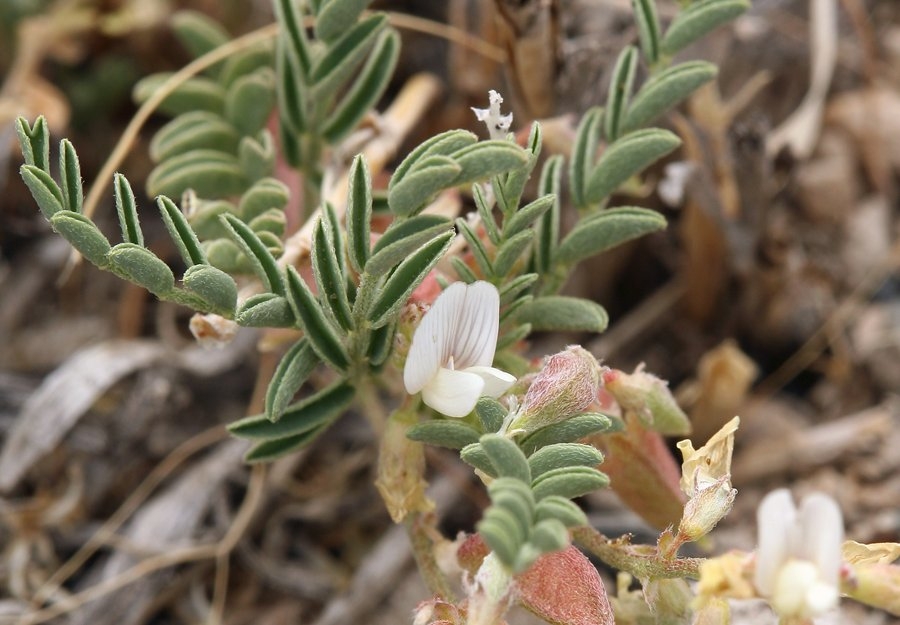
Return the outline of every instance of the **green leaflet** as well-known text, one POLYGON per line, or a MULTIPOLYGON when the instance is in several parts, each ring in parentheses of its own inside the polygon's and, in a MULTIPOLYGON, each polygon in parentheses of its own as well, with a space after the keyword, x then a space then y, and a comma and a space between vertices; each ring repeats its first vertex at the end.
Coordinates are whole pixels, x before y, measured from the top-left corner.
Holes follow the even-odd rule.
POLYGON ((515 144, 504 140, 489 140, 480 142, 460 149, 449 155, 458 165, 462 169, 453 184, 458 185, 471 183, 504 173, 513 169, 524 165, 528 162, 529 154, 524 150, 515 144))
POLYGON ((463 260, 457 257, 451 257, 450 262, 460 280, 468 284, 470 284, 478 280, 478 278, 471 269, 467 266, 463 260))
POLYGON ((107 255, 111 248, 110 244, 103 234, 90 219, 81 214, 68 211, 59 211, 50 218, 50 223, 53 229, 66 239, 70 244, 90 262, 101 268, 107 268, 109 264, 107 255))
POLYGON ((660 49, 660 27, 655 4, 655 0, 632 0, 632 4, 640 42, 646 60, 649 65, 655 65, 659 59, 660 49))
POLYGON ((530 542, 542 553, 547 553, 563 549, 569 545, 569 535, 566 527, 562 522, 555 518, 547 518, 537 523, 534 527, 530 542))
POLYGON ((283 210, 289 199, 289 191, 285 184, 273 178, 262 178, 253 184, 242 196, 238 205, 237 214, 244 222, 249 222, 271 209, 283 210))
POLYGON ((250 327, 283 328, 295 326, 295 316, 286 297, 272 293, 262 293, 250 297, 244 301, 234 319, 242 326, 250 327))
POLYGON ((175 35, 192 57, 197 58, 230 41, 230 36, 218 22, 197 11, 183 10, 175 13, 172 17, 172 25, 175 35))
POLYGON ((379 100, 387 87, 394 72, 399 55, 400 45, 400 36, 392 30, 379 39, 361 71, 355 79, 346 95, 342 97, 334 111, 328 115, 321 132, 323 137, 331 143, 336 143, 349 134, 366 114, 379 100))
POLYGON ((341 415, 356 394, 353 387, 347 380, 342 380, 325 389, 286 408, 280 419, 273 421, 264 414, 247 417, 232 423, 228 427, 230 432, 242 438, 259 439, 274 439, 297 435, 329 423, 341 415))
MULTIPOLYGON (((219 114, 224 113, 225 99, 225 91, 216 81, 206 78, 196 76, 188 79, 167 95, 157 108, 162 112, 171 116, 175 116, 193 111, 203 110, 219 114)), ((148 76, 140 80, 135 86, 133 92, 133 98, 138 102, 142 103, 149 99, 172 75, 171 73, 161 73, 148 76)))
POLYGON ((494 275, 494 268, 486 249, 478 236, 463 216, 456 219, 456 226, 458 231, 464 238, 481 272, 484 277, 490 277, 494 275))
POLYGON ((476 403, 475 412, 481 422, 486 433, 496 433, 500 428, 509 411, 497 400, 489 397, 480 397, 476 403))
POLYGON ((460 458, 469 465, 481 471, 490 477, 497 477, 498 475, 494 466, 483 447, 480 443, 475 443, 466 446, 460 450, 460 458))
POLYGON ((542 170, 539 185, 539 193, 544 196, 554 196, 554 201, 549 210, 543 214, 535 226, 536 234, 534 257, 534 268, 540 275, 549 272, 553 265, 555 257, 555 250, 559 241, 560 207, 559 200, 563 159, 562 155, 554 155, 546 161, 542 170))
POLYGON ((271 44, 267 42, 234 54, 227 59, 218 78, 220 84, 227 90, 238 78, 252 73, 260 68, 273 66, 273 52, 271 44))
POLYGON ((556 195, 552 194, 546 194, 520 208, 505 222, 503 231, 505 236, 509 238, 531 226, 538 220, 558 201, 556 195))
POLYGON ((362 273, 368 262, 370 253, 370 225, 372 213, 372 204, 371 181, 365 158, 361 155, 357 155, 354 159, 349 172, 349 189, 348 193, 346 217, 347 240, 351 265, 358 274, 362 273))
POLYGON ((601 463, 604 459, 602 454, 592 446, 576 443, 558 443, 543 447, 530 456, 528 460, 532 475, 535 480, 549 471, 565 467, 580 466, 593 467, 601 463))
POLYGON ((210 264, 228 273, 249 274, 255 271, 253 263, 232 240, 224 237, 202 242, 203 249, 210 264))
POLYGON ((556 495, 550 495, 544 497, 535 507, 534 517, 537 522, 550 518, 554 518, 562 522, 565 527, 576 527, 586 525, 588 521, 587 517, 578 505, 566 498, 556 495))
POLYGON ((604 133, 608 142, 616 141, 620 134, 621 124, 626 112, 629 100, 631 96, 638 60, 638 50, 633 46, 628 46, 620 52, 614 69, 607 98, 606 114, 604 121, 604 133))
POLYGON ((195 264, 187 269, 182 277, 182 281, 185 289, 197 296, 207 304, 208 311, 230 318, 234 317, 238 294, 237 285, 231 276, 217 268, 207 264, 195 264))
POLYGON ((485 228, 485 231, 492 244, 496 246, 502 241, 502 237, 499 231, 493 215, 493 205, 486 196, 482 186, 483 185, 475 184, 471 188, 475 204, 479 215, 485 228))
POLYGON ((197 200, 194 207, 188 212, 188 221, 194 231, 200 239, 208 243, 212 239, 218 239, 229 236, 227 228, 223 224, 220 218, 224 213, 235 213, 236 208, 232 203, 222 200, 205 201, 197 200))
POLYGON ((188 223, 183 213, 168 197, 160 196, 157 201, 164 223, 183 260, 188 267, 207 263, 206 255, 202 250, 198 238, 188 223))
POLYGON ((238 161, 233 154, 207 149, 194 149, 163 161, 151 172, 146 184, 148 196, 165 195, 172 197, 178 197, 188 189, 193 189, 198 196, 208 199, 220 198, 241 194, 247 187, 249 182, 246 178, 238 161))
POLYGON ((258 136, 258 140, 252 137, 246 136, 239 142, 238 155, 238 160, 241 171, 247 181, 254 181, 271 175, 274 169, 275 159, 275 148, 273 139, 267 130, 262 130, 258 136))
POLYGON ((389 192, 404 179, 406 175, 423 165, 426 158, 430 156, 447 156, 467 146, 475 144, 478 140, 477 136, 466 130, 450 130, 437 135, 425 141, 408 154, 395 170, 389 185, 389 192))
MULTIPOLYGON (((459 164, 447 156, 436 155, 423 158, 416 166, 414 170, 408 173, 395 185, 389 186, 388 201, 391 211, 396 215, 406 217, 414 215, 424 208, 434 197, 438 192, 452 185, 458 178, 462 170, 459 164)), ((396 173, 392 180, 396 179, 396 173)))
POLYGON ((298 78, 300 71, 298 65, 283 38, 279 38, 275 58, 275 66, 277 85, 276 92, 280 122, 279 127, 282 147, 289 163, 296 167, 299 162, 299 145, 297 135, 307 129, 307 117, 302 92, 305 87, 298 78))
POLYGON ((556 256, 558 262, 568 265, 575 263, 645 234, 666 228, 666 222, 663 216, 652 210, 630 207, 618 207, 603 211, 578 223, 559 245, 556 256))
POLYGON ((112 247, 107 256, 110 267, 115 273, 157 295, 162 296, 172 291, 174 287, 174 277, 170 268, 149 250, 137 244, 125 242, 112 247))
POLYGON ((506 240, 498 249, 493 264, 494 275, 506 277, 522 254, 531 247, 533 240, 533 232, 529 230, 524 230, 506 240))
POLYGON ((16 121, 16 129, 26 165, 32 166, 45 172, 49 172, 49 146, 50 140, 49 131, 45 117, 41 115, 35 121, 34 125, 30 126, 24 117, 18 117, 16 121))
POLYGON ((573 148, 569 170, 570 189, 572 196, 573 202, 577 208, 583 208, 587 206, 586 193, 587 182, 590 173, 593 168, 603 119, 603 109, 599 107, 592 107, 583 116, 576 132, 575 144, 573 148))
POLYGON ((658 129, 643 129, 623 136, 609 145, 590 172, 583 197, 588 204, 598 204, 603 201, 628 179, 678 147, 681 143, 680 139, 669 131, 658 129))
POLYGON ((265 417, 271 422, 278 422, 287 410, 288 405, 320 361, 306 339, 299 339, 282 357, 268 386, 265 401, 265 417))
POLYGON ((425 243, 440 234, 450 231, 452 225, 447 218, 436 215, 418 215, 391 226, 374 245, 372 257, 368 261, 365 267, 365 271, 374 276, 380 276, 385 274, 425 243))
POLYGON ((542 144, 542 134, 539 122, 534 122, 531 128, 526 149, 528 156, 527 162, 524 166, 514 169, 504 176, 499 176, 493 185, 496 193, 497 201, 502 213, 507 216, 511 215, 518 209, 526 183, 530 177, 540 155, 542 144))
POLYGON ((325 219, 321 218, 314 225, 311 254, 311 259, 320 300, 323 304, 323 308, 337 325, 347 331, 353 328, 351 312, 346 290, 346 278, 338 261, 333 244, 330 230, 325 219))
POLYGON ((750 3, 746 0, 703 0, 693 3, 679 12, 668 28, 661 42, 661 51, 665 54, 671 56, 719 26, 731 21, 750 7, 750 3))
POLYGON ((516 277, 502 285, 499 290, 501 307, 509 304, 514 301, 522 292, 532 286, 539 278, 538 274, 534 273, 527 273, 516 277))
POLYGON ((179 116, 169 122, 156 133, 150 143, 150 154, 153 161, 160 162, 195 149, 206 149, 229 153, 234 152, 237 148, 240 138, 233 126, 223 120, 219 115, 206 111, 193 111, 179 116))
POLYGON ((357 70, 374 46, 377 39, 388 24, 387 16, 380 14, 375 14, 357 23, 343 33, 341 37, 329 45, 324 55, 314 63, 310 76, 316 99, 329 97, 357 70))
POLYGON ((308 85, 308 79, 312 64, 309 43, 303 21, 303 14, 299 3, 289 0, 276 0, 274 3, 276 16, 283 29, 280 38, 286 42, 284 50, 291 58, 297 69, 295 76, 298 85, 308 85))
POLYGON ((351 363, 345 347, 335 329, 327 318, 321 306, 305 282, 293 267, 287 267, 287 274, 288 298, 295 316, 299 321, 310 344, 320 358, 339 371, 346 370, 351 363))
POLYGON ((21 166, 20 173, 45 218, 49 220, 59 212, 65 210, 64 200, 62 191, 53 179, 50 174, 34 165, 26 164, 21 166))
POLYGON ((524 438, 520 445, 525 454, 530 456, 543 447, 557 443, 573 442, 591 434, 615 431, 618 426, 608 416, 597 413, 584 413, 538 430, 524 438))
POLYGON ((532 482, 532 487, 535 499, 539 501, 545 497, 554 495, 570 499, 581 496, 598 489, 608 486, 609 478, 603 473, 591 467, 575 466, 577 467, 565 467, 548 471, 532 482))
POLYGON ((287 223, 285 213, 281 209, 272 208, 248 221, 250 228, 258 233, 267 232, 279 238, 284 235, 287 223))
POLYGON ((265 288, 279 295, 285 295, 284 283, 277 262, 258 235, 239 219, 231 214, 223 214, 222 223, 228 228, 231 238, 251 261, 257 274, 265 288))
POLYGON ((391 353, 393 348, 396 329, 396 322, 379 327, 370 333, 370 340, 367 351, 367 356, 371 370, 377 372, 384 365, 391 353))
POLYGON ((604 332, 608 324, 608 316, 604 308, 595 302, 586 299, 564 296, 544 296, 532 300, 522 305, 516 313, 515 318, 519 323, 529 323, 535 330, 550 331, 604 332))
POLYGON ((264 128, 270 113, 275 103, 275 75, 273 70, 269 68, 264 68, 235 80, 227 91, 225 103, 225 118, 241 134, 247 136, 255 135, 264 128))
POLYGON ((375 299, 367 314, 369 320, 375 328, 390 322, 392 318, 406 302, 414 289, 419 285, 448 249, 453 239, 453 232, 448 232, 437 236, 425 244, 400 264, 387 280, 375 299))
POLYGON ((481 445, 495 469, 497 475, 517 479, 526 484, 531 483, 531 474, 527 458, 514 442, 501 434, 484 434, 479 441, 481 445))
POLYGON ((345 32, 349 24, 355 24, 371 0, 329 0, 316 17, 315 32, 318 39, 327 42, 332 42, 345 32))
POLYGON ((79 160, 72 143, 66 138, 60 141, 60 151, 59 158, 60 168, 61 190, 65 208, 70 211, 80 213, 82 209, 83 199, 83 190, 79 160))
POLYGON ((478 442, 479 432, 469 425, 461 421, 440 419, 419 423, 410 428, 406 435, 409 439, 427 444, 454 449, 461 449, 467 445, 478 442))
POLYGON ((126 243, 132 243, 138 246, 144 246, 144 238, 140 227, 134 193, 126 177, 117 172, 114 177, 114 187, 115 201, 123 239, 126 243))
POLYGON ((245 462, 252 464, 270 462, 309 445, 330 426, 330 421, 318 427, 297 435, 264 441, 253 446, 244 457, 245 462))
POLYGON ((700 86, 714 78, 717 73, 716 65, 702 61, 691 61, 667 68, 655 75, 643 85, 631 102, 621 130, 625 132, 645 126, 678 104, 700 86))

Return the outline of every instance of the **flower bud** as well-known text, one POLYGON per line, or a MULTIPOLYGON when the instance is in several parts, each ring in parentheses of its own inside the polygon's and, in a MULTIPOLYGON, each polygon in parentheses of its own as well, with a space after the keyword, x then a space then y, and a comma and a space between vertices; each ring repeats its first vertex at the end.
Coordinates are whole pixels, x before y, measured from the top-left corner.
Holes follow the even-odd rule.
POLYGON ((601 367, 588 351, 579 346, 570 346, 565 350, 548 358, 541 372, 537 375, 526 393, 519 413, 510 425, 510 431, 522 431, 529 433, 550 425, 560 422, 583 411, 595 400, 598 390, 601 367))
POLYGON ((731 509, 738 490, 731 488, 730 475, 724 475, 715 482, 695 492, 685 505, 682 517, 678 529, 678 537, 681 542, 690 542, 695 541, 709 533, 731 509))
POLYGON ((649 427, 664 435, 684 435, 689 433, 691 429, 690 423, 686 415, 677 404, 665 381, 644 371, 641 364, 632 375, 616 370, 609 370, 603 373, 603 382, 607 391, 615 398, 624 413, 632 412, 639 416, 649 427))

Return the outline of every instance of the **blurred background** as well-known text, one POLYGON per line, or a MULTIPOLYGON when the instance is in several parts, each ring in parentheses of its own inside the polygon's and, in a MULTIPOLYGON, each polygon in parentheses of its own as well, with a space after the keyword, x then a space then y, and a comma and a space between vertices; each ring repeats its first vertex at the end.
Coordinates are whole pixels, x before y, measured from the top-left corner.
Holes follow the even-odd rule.
MULTIPOLYGON (((1 0, 0 16, 0 621, 27 623, 409 623, 412 607, 426 597, 401 527, 393 527, 373 486, 375 449, 366 420, 352 413, 311 448, 277 463, 265 474, 242 465, 243 444, 229 439, 221 425, 253 411, 280 352, 249 329, 222 351, 201 351, 186 330, 190 313, 85 264, 71 265, 68 244, 51 232, 17 173, 21 160, 13 120, 46 115, 55 140, 68 136, 76 146, 88 188, 136 111, 130 91, 148 73, 177 70, 191 59, 171 34, 170 17, 180 8, 204 12, 237 36, 272 23, 272 8, 267 0, 1 0)), ((841 503, 849 537, 862 542, 900 541, 900 4, 893 0, 754 0, 752 10, 679 55, 718 63, 719 80, 702 88, 660 124, 678 133, 685 145, 617 200, 662 211, 670 228, 581 265, 565 290, 601 302, 610 313, 610 329, 602 336, 538 335, 528 349, 537 357, 577 341, 615 368, 629 371, 640 364, 668 382, 692 420, 698 445, 734 415, 741 415, 732 476, 739 493, 734 509, 703 547, 713 552, 755 544, 755 505, 769 489, 787 485, 798 495, 819 489, 841 503)), ((375 2, 372 7, 427 19, 434 33, 402 27, 402 59, 385 103, 418 71, 439 76, 444 91, 407 139, 406 150, 437 131, 459 126, 479 131, 469 106, 486 106, 488 89, 499 89, 516 115, 512 129, 526 132, 531 119, 542 119, 546 154, 569 152, 580 113, 604 100, 616 54, 637 37, 628 0, 422 1, 375 2), (488 53, 460 44, 463 32, 481 41, 488 53)), ((487 497, 454 454, 428 450, 444 533, 471 530, 487 497)), ((167 118, 154 115, 142 130, 121 167, 135 186, 149 248, 175 264, 178 257, 141 186, 151 169, 147 143, 167 118)), ((582 501, 593 523, 610 536, 630 532, 640 541, 654 541, 657 534, 609 492, 582 501)), ((889 624, 891 617, 844 605, 843 622, 889 624)), ((105 233, 116 230, 111 187, 95 216, 105 233)), ((735 623, 767 622, 772 617, 751 607, 735 623)), ((658 1, 662 20, 674 14, 674 2, 658 1)))

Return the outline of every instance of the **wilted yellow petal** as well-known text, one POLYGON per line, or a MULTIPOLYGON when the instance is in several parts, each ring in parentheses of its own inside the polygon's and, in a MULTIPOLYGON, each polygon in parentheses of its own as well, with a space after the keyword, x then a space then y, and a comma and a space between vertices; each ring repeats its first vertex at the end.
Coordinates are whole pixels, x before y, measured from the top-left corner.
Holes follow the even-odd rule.
POLYGON ((842 556, 844 561, 852 565, 863 564, 890 564, 900 557, 900 543, 882 543, 864 544, 851 540, 843 542, 842 549, 842 556))
POLYGON ((704 485, 716 482, 725 476, 730 474, 730 469, 734 444, 734 435, 740 423, 740 418, 736 416, 726 424, 699 449, 695 450, 691 441, 687 439, 678 442, 677 447, 681 451, 683 459, 682 468, 682 475, 680 483, 682 491, 689 496, 694 495, 699 482, 700 488, 704 485))

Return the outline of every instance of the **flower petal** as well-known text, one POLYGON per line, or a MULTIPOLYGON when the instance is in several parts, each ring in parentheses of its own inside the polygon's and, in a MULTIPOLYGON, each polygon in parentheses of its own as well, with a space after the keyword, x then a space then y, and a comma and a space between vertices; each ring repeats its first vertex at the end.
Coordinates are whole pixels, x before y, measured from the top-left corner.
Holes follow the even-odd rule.
POLYGON ((478 281, 464 287, 464 298, 457 311, 450 347, 450 353, 454 360, 454 369, 464 369, 474 366, 492 366, 499 329, 499 294, 495 286, 487 282, 478 281))
POLYGON ((470 413, 474 408, 485 387, 485 382, 479 375, 467 372, 440 368, 436 375, 432 377, 422 389, 422 398, 426 405, 447 416, 454 417, 463 417, 470 413))
POLYGON ((836 587, 839 581, 839 576, 842 559, 841 547, 844 533, 841 510, 835 501, 829 496, 819 493, 812 493, 802 501, 799 512, 800 532, 799 556, 814 563, 819 570, 820 580, 836 587))
POLYGON ((771 596, 775 588, 778 571, 790 555, 790 538, 797 514, 790 492, 786 489, 779 489, 767 494, 760 504, 757 513, 758 532, 757 553, 754 582, 759 592, 765 596, 771 596))
POLYGON ((482 394, 493 398, 498 397, 504 393, 515 383, 516 377, 506 372, 492 367, 482 366, 473 366, 465 369, 464 372, 469 373, 474 373, 483 379, 485 384, 482 394))
POLYGON ((451 353, 450 349, 461 311, 465 305, 467 288, 464 283, 458 282, 451 285, 439 295, 422 319, 413 336, 404 369, 404 383, 408 393, 414 394, 422 390, 431 378, 435 376, 440 368, 448 364, 451 353))

